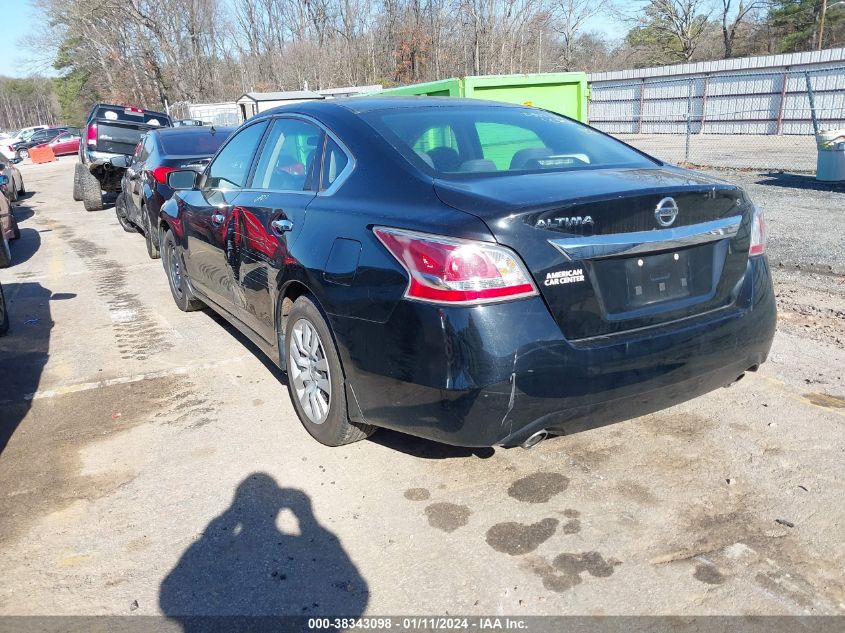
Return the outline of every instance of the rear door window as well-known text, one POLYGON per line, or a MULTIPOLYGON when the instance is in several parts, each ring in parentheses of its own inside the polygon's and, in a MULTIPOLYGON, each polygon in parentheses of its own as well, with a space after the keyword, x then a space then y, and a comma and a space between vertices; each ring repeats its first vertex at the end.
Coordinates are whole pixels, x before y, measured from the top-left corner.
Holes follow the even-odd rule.
POLYGON ((274 121, 272 128, 263 147, 252 182, 252 188, 279 191, 301 191, 313 188, 315 175, 323 133, 319 127, 303 120, 288 118, 281 118, 274 121))
POLYGON ((243 129, 234 136, 225 146, 210 165, 207 172, 205 187, 209 189, 239 189, 244 187, 252 161, 267 125, 267 121, 261 121, 243 129))

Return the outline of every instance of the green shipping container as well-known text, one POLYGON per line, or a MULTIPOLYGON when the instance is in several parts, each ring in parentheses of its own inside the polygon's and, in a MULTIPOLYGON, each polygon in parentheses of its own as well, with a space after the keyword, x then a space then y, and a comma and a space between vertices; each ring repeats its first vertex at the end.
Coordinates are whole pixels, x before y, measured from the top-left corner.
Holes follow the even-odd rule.
POLYGON ((582 122, 587 123, 587 119, 589 91, 586 74, 581 72, 568 72, 513 75, 495 75, 455 78, 386 89, 379 93, 383 95, 407 95, 460 97, 484 99, 531 106, 545 109, 565 115, 582 122))

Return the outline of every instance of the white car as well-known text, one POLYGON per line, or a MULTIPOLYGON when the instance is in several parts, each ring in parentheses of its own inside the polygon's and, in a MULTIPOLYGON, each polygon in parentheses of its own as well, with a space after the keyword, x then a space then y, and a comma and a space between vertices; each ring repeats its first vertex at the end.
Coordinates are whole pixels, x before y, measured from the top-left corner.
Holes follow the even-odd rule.
POLYGON ((15 153, 12 147, 17 143, 28 140, 36 131, 50 127, 43 124, 29 127, 23 128, 11 134, 9 138, 0 139, 0 153, 5 158, 9 160, 15 157, 15 153))

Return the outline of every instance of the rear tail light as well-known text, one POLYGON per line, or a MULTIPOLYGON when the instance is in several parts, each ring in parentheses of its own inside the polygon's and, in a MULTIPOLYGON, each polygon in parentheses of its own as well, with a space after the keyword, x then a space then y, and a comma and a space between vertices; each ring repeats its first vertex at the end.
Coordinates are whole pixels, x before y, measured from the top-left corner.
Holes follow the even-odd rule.
POLYGON ((166 179, 168 174, 178 169, 174 167, 158 167, 151 170, 151 174, 156 181, 161 184, 166 184, 167 180, 166 179))
POLYGON ((767 229, 764 215, 761 209, 755 207, 752 218, 751 243, 750 242, 749 256, 762 255, 765 251, 765 246, 767 235, 767 229))
POLYGON ((536 295, 537 291, 527 271, 517 255, 507 248, 491 243, 463 240, 397 229, 378 227, 373 230, 380 241, 408 272, 410 276, 410 282, 405 294, 408 298, 437 303, 460 304, 477 304, 536 295))
POLYGON ((87 145, 96 145, 97 141, 97 124, 93 123, 88 125, 86 133, 87 145))

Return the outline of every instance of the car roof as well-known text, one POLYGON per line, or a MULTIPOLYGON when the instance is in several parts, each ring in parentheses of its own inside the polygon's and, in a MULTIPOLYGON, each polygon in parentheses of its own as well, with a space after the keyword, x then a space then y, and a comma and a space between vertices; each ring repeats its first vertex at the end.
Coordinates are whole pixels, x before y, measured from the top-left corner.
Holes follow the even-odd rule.
POLYGON ((519 108, 524 106, 464 98, 421 96, 375 96, 373 97, 352 97, 344 99, 338 99, 337 103, 348 110, 358 113, 389 109, 413 109, 425 107, 511 107, 519 108))
POLYGON ((517 108, 523 109, 527 107, 520 105, 472 99, 445 97, 415 96, 356 96, 325 100, 304 101, 294 104, 278 106, 256 115, 256 119, 277 114, 288 113, 317 114, 324 112, 340 109, 346 110, 357 114, 375 111, 397 109, 417 109, 427 107, 458 108, 462 107, 517 108))

